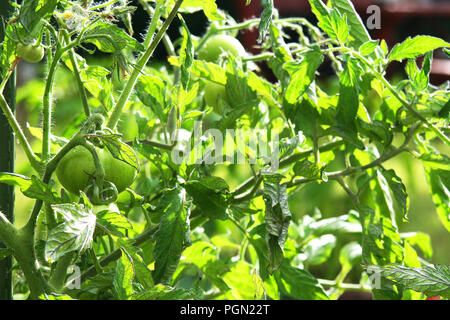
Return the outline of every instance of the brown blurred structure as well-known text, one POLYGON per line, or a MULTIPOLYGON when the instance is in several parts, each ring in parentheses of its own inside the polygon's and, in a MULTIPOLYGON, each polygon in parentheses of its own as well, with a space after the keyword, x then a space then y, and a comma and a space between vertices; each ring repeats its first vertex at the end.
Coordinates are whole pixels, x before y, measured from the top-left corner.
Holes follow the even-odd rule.
MULTIPOLYGON (((380 7, 381 19, 381 29, 371 31, 372 38, 377 39, 384 39, 390 48, 396 43, 405 40, 398 37, 398 29, 405 23, 412 20, 417 21, 424 19, 437 18, 441 19, 450 18, 450 1, 422 0, 352 0, 356 10, 363 20, 368 17, 367 8, 371 5, 376 5, 380 7)), ((308 0, 274 0, 274 5, 281 16, 302 16, 314 18, 308 0)), ((438 84, 450 79, 450 59, 441 59, 435 56, 432 67, 431 75, 433 84, 438 84)), ((255 0, 247 7, 244 0, 235 0, 237 11, 237 17, 239 21, 260 16, 262 10, 260 5, 260 1, 255 0)), ((258 38, 257 30, 252 31, 248 31, 242 34, 242 41, 250 52, 258 52, 255 48, 257 36, 258 38)), ((443 32, 446 41, 450 41, 450 30, 443 32)))

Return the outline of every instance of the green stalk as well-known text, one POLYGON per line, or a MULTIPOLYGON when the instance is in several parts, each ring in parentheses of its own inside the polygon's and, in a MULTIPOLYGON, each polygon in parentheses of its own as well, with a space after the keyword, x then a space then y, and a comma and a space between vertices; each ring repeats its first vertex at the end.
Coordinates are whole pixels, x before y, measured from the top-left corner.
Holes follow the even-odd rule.
POLYGON ((36 156, 32 150, 31 147, 22 130, 14 115, 4 97, 3 94, 0 94, 0 106, 3 112, 15 134, 27 157, 30 162, 31 166, 38 172, 42 172, 42 168, 43 168, 42 164, 36 156))
POLYGON ((60 46, 58 45, 54 56, 48 72, 45 89, 43 97, 43 133, 42 156, 42 160, 45 161, 50 157, 50 142, 52 117, 52 102, 51 98, 53 86, 54 79, 57 67, 60 59, 63 53, 60 46))
POLYGON ((144 47, 147 48, 149 47, 150 43, 151 42, 156 31, 157 26, 161 16, 161 12, 163 1, 160 0, 156 2, 156 6, 152 17, 151 23, 147 32, 146 37, 144 41, 144 47))
MULTIPOLYGON (((139 59, 129 79, 116 104, 113 108, 110 116, 106 125, 107 127, 112 129, 116 126, 123 109, 131 94, 132 90, 133 90, 138 78, 143 70, 144 70, 145 66, 173 20, 177 13, 177 12, 183 1, 184 0, 177 0, 176 4, 163 24, 161 28, 156 35, 152 40, 149 46, 143 55, 139 59)), ((152 19, 159 20, 159 17, 154 16, 152 19)))
POLYGON ((35 299, 41 294, 47 291, 49 288, 38 266, 34 251, 34 238, 26 231, 16 229, 0 211, 0 240, 9 248, 13 250, 13 254, 18 263, 20 264, 21 268, 31 292, 30 294, 30 298, 35 299))

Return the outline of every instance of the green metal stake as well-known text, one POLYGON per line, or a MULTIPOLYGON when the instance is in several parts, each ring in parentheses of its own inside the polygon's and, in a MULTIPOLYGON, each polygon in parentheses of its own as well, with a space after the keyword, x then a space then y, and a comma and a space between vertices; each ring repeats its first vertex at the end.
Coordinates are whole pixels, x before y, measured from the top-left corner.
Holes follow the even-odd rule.
MULTIPOLYGON (((14 164, 15 144, 13 131, 3 113, 0 113, 0 172, 14 172, 14 164)), ((7 258, 0 260, 0 300, 12 300, 13 295, 12 284, 12 272, 13 260, 11 255, 7 258)), ((0 209, 12 223, 14 220, 14 187, 4 184, 0 184, 0 209)), ((14 71, 4 89, 4 97, 14 113, 15 108, 16 92, 16 86, 15 73, 14 71)), ((5 23, 11 12, 12 8, 6 0, 5 3, 0 4, 0 42, 3 41, 4 35, 5 23)), ((5 247, 0 241, 0 248, 5 247)))

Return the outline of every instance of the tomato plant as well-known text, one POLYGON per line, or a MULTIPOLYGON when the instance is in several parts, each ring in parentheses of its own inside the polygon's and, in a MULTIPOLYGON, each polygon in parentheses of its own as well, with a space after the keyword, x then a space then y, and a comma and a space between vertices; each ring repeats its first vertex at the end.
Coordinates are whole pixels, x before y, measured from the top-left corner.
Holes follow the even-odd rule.
POLYGON ((422 35, 406 39, 390 49, 384 40, 372 39, 349 0, 309 1, 318 26, 301 17, 280 18, 272 1, 262 1, 262 15, 239 23, 217 8, 215 1, 137 1, 150 21, 143 38, 133 28, 137 8, 126 1, 64 1, 14 3, 12 15, 6 20, 0 54, 0 107, 23 152, 15 172, 0 172, 0 183, 15 186, 20 199, 22 224, 15 224, 0 212, 0 259, 14 257, 15 298, 44 299, 123 299, 140 300, 163 299, 272 299, 336 300, 348 291, 362 291, 377 299, 424 299, 437 296, 449 299, 449 267, 432 254, 448 254, 448 247, 431 246, 432 237, 420 229, 422 222, 436 220, 447 237, 449 229, 449 126, 450 86, 431 84, 430 75, 435 50, 449 55, 450 43, 437 37, 422 35), (16 99, 26 108, 26 123, 12 111, 5 89, 22 69, 19 56, 46 71, 20 88, 16 99), (261 53, 251 55, 235 37, 241 32, 257 28, 261 53), (209 21, 205 34, 192 34, 186 16, 202 11, 209 21), (404 61, 405 78, 393 82, 385 72, 390 64, 404 61), (325 86, 318 69, 325 64, 330 71, 329 79, 336 87, 325 86), (432 208, 424 210, 417 194, 426 192, 432 208), (22 39, 36 39, 40 48, 23 47, 22 39), (167 53, 161 63, 153 54, 162 45, 167 53), (409 215, 420 211, 420 224, 412 225, 409 215), (176 35, 166 32, 175 20, 180 24, 176 35), (268 79, 258 65, 264 66, 275 79, 268 79), (75 281, 69 270, 80 270, 75 281))

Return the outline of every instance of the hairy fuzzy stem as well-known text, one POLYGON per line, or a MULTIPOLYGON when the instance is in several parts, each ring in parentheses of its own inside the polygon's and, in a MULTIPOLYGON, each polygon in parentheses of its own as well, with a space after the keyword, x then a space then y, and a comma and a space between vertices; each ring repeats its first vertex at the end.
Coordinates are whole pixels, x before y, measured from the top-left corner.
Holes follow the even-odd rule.
MULTIPOLYGON (((113 108, 110 116, 107 123, 107 127, 112 129, 116 126, 121 114, 124 107, 129 98, 138 78, 152 55, 154 51, 169 27, 171 23, 175 17, 177 12, 183 1, 184 0, 178 0, 170 13, 168 17, 164 22, 161 28, 153 39, 144 54, 139 58, 135 68, 129 78, 126 85, 119 98, 116 104, 113 108)), ((159 17, 154 16, 153 18, 157 21, 159 20, 159 17)))

